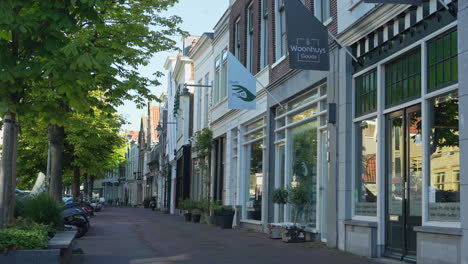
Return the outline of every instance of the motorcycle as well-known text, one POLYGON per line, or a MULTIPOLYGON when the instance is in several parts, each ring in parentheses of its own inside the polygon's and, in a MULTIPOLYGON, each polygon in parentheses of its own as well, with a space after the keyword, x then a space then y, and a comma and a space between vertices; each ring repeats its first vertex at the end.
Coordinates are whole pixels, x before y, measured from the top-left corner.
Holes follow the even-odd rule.
POLYGON ((90 228, 89 215, 89 211, 85 208, 81 207, 78 203, 70 203, 63 206, 62 216, 64 224, 74 226, 78 229, 77 230, 76 238, 79 238, 86 234, 90 228))

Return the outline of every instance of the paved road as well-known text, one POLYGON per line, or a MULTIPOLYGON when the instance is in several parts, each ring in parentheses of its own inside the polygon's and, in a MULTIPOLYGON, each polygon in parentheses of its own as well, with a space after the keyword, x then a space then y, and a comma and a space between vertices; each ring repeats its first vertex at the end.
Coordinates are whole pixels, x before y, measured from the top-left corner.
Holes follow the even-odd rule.
POLYGON ((74 256, 74 264, 183 264, 187 263, 194 264, 291 264, 296 263, 339 264, 359 264, 376 263, 368 259, 358 257, 336 250, 326 248, 320 244, 307 243, 297 244, 286 244, 278 240, 270 240, 263 234, 255 233, 239 230, 222 230, 218 228, 202 224, 186 223, 182 217, 168 215, 141 208, 127 208, 109 207, 92 219, 92 228, 85 237, 77 241, 86 254, 82 256, 74 256))

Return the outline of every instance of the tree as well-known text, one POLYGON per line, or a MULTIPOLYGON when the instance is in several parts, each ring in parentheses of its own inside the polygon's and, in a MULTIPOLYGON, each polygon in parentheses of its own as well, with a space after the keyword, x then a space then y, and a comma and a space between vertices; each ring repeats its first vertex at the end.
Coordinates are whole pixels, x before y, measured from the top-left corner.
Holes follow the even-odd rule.
MULTIPOLYGON (((0 64, 4 68, 0 73, 0 113, 5 117, 2 167, 0 177, 0 227, 12 218, 5 213, 11 211, 15 179, 16 149, 18 139, 17 116, 31 111, 38 113, 38 119, 49 123, 49 137, 52 153, 52 182, 55 198, 59 199, 62 176, 62 159, 65 123, 72 113, 90 113, 93 107, 102 107, 102 111, 113 112, 115 107, 122 104, 124 100, 132 100, 139 106, 143 106, 145 101, 157 99, 150 92, 149 85, 159 85, 158 81, 142 77, 137 70, 139 66, 147 64, 153 53, 174 48, 175 42, 168 38, 169 35, 184 34, 177 26, 181 21, 178 16, 167 17, 159 16, 160 12, 172 6, 178 0, 155 0, 151 1, 125 0, 114 1, 108 0, 59 0, 51 1, 31 0, 6 0, 0 2, 0 64), (107 104, 101 104, 92 91, 103 91, 107 104)), ((160 77, 162 73, 156 72, 155 77, 160 77)))

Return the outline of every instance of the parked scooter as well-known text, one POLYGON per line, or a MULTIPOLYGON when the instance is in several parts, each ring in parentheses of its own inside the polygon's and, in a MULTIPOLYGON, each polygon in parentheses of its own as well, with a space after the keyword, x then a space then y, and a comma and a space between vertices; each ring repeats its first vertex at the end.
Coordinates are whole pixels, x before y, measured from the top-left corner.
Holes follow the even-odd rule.
POLYGON ((74 226, 78 229, 77 230, 76 238, 80 238, 86 234, 90 227, 89 220, 84 212, 77 207, 70 207, 66 208, 64 207, 62 214, 64 224, 74 226))
POLYGON ((156 207, 156 203, 155 199, 153 199, 151 200, 149 205, 152 210, 155 211, 156 207))

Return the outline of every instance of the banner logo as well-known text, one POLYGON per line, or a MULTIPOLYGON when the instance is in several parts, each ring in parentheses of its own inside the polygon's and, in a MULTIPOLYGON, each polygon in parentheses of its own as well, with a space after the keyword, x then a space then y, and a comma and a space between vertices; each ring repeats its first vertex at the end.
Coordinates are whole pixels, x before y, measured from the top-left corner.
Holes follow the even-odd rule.
MULTIPOLYGON (((256 96, 245 87, 240 85, 231 85, 235 88, 231 89, 234 91, 233 95, 246 102, 251 102, 255 100, 256 98, 256 96)), ((236 83, 235 81, 234 83, 236 83)))

